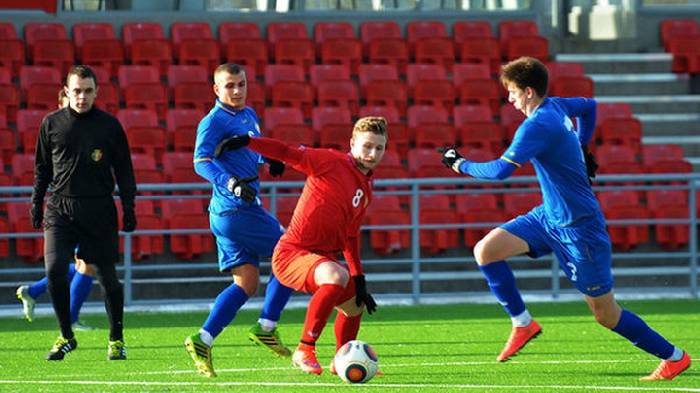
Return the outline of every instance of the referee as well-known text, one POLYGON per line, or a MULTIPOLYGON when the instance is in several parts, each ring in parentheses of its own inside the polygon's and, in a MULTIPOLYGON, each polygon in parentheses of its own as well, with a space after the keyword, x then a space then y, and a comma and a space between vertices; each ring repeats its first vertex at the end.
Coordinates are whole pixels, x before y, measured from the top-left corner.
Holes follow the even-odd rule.
POLYGON ((115 266, 118 260, 118 225, 117 212, 112 196, 117 178, 123 210, 123 231, 130 232, 136 228, 134 205, 136 188, 128 142, 123 128, 115 117, 93 106, 98 90, 95 74, 88 66, 78 65, 69 70, 64 88, 69 99, 69 106, 48 114, 42 121, 37 142, 31 212, 32 225, 38 230, 43 224, 45 245, 44 249, 45 267, 48 278, 48 287, 61 333, 47 356, 47 360, 62 360, 66 354, 78 347, 70 324, 70 298, 67 271, 75 249, 79 243, 78 257, 97 267, 97 275, 105 294, 105 304, 110 324, 108 360, 126 360, 126 350, 123 338, 123 288, 117 277, 115 266), (47 202, 45 217, 43 206, 44 196, 50 185, 52 193, 47 202))

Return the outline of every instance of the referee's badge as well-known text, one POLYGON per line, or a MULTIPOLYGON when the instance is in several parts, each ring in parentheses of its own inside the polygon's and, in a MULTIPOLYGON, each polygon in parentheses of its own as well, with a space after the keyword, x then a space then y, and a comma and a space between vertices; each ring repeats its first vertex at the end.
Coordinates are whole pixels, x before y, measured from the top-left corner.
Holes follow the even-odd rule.
POLYGON ((103 158, 103 153, 101 149, 94 149, 91 154, 91 158, 93 161, 98 162, 103 158))

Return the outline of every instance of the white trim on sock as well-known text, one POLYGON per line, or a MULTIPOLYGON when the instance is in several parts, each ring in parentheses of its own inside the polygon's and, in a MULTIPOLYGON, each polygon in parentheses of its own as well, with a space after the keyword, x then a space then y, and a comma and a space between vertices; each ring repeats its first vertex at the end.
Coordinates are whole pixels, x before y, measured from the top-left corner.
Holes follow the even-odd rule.
POLYGON ((527 326, 532 322, 532 318, 527 309, 525 309, 522 313, 516 316, 511 317, 513 327, 523 327, 527 326))
POLYGON ((679 361, 683 357, 684 351, 681 349, 675 346, 674 345, 674 349, 673 353, 670 358, 666 359, 666 360, 675 361, 679 361))
POLYGON ((263 331, 269 332, 273 331, 276 327, 277 323, 277 321, 273 321, 268 319, 262 318, 258 318, 258 322, 261 327, 263 331))
POLYGON ((213 345, 214 337, 207 331, 203 329, 199 330, 200 337, 204 343, 211 347, 213 345))

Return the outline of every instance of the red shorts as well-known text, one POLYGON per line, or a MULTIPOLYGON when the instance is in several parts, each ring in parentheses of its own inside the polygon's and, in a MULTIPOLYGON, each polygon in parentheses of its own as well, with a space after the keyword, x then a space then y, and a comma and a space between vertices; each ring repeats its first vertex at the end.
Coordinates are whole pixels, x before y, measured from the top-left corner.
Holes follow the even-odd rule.
POLYGON ((313 293, 318 289, 314 277, 314 272, 316 268, 320 263, 328 261, 338 262, 336 258, 313 253, 307 250, 287 245, 278 244, 274 251, 272 258, 272 269, 274 274, 281 283, 286 286, 302 292, 313 293))

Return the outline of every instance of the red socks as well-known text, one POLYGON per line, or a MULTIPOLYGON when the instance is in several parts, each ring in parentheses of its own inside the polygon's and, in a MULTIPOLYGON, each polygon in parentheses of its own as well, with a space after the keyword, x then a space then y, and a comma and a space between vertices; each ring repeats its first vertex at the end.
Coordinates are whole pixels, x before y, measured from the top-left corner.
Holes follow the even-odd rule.
POLYGON ((305 345, 314 346, 329 318, 334 308, 337 304, 345 289, 344 287, 333 284, 322 284, 312 296, 309 302, 303 329, 300 341, 305 345))
POLYGON ((335 320, 335 326, 334 324, 336 340, 336 352, 341 346, 349 341, 356 339, 360 326, 362 314, 354 316, 346 316, 343 312, 339 311, 335 320))

